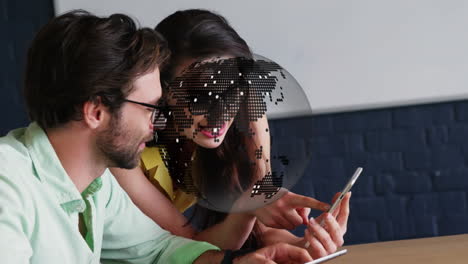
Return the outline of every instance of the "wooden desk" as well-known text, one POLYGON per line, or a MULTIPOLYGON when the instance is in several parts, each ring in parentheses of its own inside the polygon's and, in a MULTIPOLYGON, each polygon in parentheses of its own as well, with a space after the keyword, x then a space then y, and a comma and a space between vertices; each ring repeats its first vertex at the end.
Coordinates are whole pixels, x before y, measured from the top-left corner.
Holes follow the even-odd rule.
POLYGON ((468 264, 468 234, 462 234, 464 235, 446 236, 417 239, 404 240, 364 244, 349 246, 343 246, 349 251, 346 255, 338 257, 327 262, 331 264, 407 264, 433 264, 437 263, 458 264, 468 264))

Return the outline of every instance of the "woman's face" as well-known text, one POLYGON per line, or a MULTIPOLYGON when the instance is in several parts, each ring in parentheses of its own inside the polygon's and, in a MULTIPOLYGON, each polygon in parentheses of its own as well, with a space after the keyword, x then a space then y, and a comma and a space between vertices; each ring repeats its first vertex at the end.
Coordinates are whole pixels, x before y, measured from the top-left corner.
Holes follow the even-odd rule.
MULTIPOLYGON (((217 148, 224 140, 227 133, 233 122, 238 108, 229 107, 232 103, 232 93, 238 93, 238 89, 219 89, 215 82, 217 72, 204 72, 205 75, 209 75, 210 80, 205 83, 201 88, 196 85, 187 85, 191 80, 187 77, 186 79, 186 68, 194 63, 194 59, 190 60, 186 60, 175 69, 175 76, 184 76, 180 86, 185 82, 185 89, 179 89, 174 93, 175 89, 170 91, 168 102, 171 109, 179 108, 179 111, 174 111, 175 125, 180 135, 192 140, 198 145, 205 148, 217 148)), ((229 57, 215 58, 218 59, 225 59, 229 57)), ((212 61, 212 59, 202 61, 202 62, 212 61)))

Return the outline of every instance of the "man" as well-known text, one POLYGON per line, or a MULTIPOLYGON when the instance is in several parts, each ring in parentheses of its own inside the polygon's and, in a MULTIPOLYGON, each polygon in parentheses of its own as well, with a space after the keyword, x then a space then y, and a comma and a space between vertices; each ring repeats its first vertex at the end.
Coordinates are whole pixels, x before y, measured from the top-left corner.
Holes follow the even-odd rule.
MULTIPOLYGON (((0 263, 110 263, 114 262, 137 263, 220 263, 223 258, 227 262, 234 257, 205 242, 198 242, 174 236, 163 230, 136 208, 108 171, 108 167, 132 168, 138 165, 139 157, 147 141, 153 137, 153 126, 159 121, 160 113, 157 103, 161 96, 159 69, 168 55, 164 42, 157 33, 150 29, 137 29, 134 22, 125 15, 113 15, 107 18, 99 18, 83 11, 74 11, 55 18, 38 33, 29 50, 25 78, 25 94, 29 115, 33 123, 28 127, 14 130, 0 140, 0 263)), ((267 261, 295 261, 302 263, 311 259, 306 250, 283 244, 278 244, 234 259, 240 263, 263 263, 267 261)))

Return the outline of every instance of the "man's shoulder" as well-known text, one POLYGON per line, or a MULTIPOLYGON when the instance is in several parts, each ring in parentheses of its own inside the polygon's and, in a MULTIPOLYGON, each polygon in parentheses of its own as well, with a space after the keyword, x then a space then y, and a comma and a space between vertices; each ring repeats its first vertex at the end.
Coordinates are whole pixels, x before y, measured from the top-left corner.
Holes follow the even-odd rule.
POLYGON ((29 154, 28 149, 24 143, 24 139, 26 128, 20 128, 11 131, 5 136, 0 138, 0 192, 2 195, 2 204, 10 204, 10 206, 19 206, 24 205, 24 198, 29 195, 27 189, 25 186, 24 175, 29 175, 25 172, 30 168, 31 161, 29 154))
POLYGON ((29 152, 24 142, 25 142, 24 137, 26 128, 21 128, 10 131, 6 136, 0 137, 0 164, 3 164, 0 167, 0 174, 2 174, 11 171, 12 168, 19 169, 24 166, 24 162, 30 162, 29 152))

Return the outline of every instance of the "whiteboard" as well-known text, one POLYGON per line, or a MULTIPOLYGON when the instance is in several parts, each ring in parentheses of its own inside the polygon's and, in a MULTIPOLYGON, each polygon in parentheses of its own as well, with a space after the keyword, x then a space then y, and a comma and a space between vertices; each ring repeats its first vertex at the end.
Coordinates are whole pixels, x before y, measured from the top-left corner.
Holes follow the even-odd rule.
MULTIPOLYGON (((157 1, 153 0, 130 1, 124 0, 79 0, 55 0, 55 8, 57 15, 72 9, 82 8, 97 15, 107 15, 118 12, 127 14, 135 18, 144 26, 153 27, 166 16, 177 10, 191 8, 202 8, 215 11, 226 17, 239 34, 243 37, 255 52, 273 60, 289 71, 302 86, 314 114, 337 112, 464 99, 468 98, 468 1, 462 0, 299 0, 292 1, 202 0, 157 1)), ((291 108, 291 115, 311 114, 305 107, 302 112, 291 108)), ((288 110, 280 116, 288 116, 288 110)))

